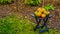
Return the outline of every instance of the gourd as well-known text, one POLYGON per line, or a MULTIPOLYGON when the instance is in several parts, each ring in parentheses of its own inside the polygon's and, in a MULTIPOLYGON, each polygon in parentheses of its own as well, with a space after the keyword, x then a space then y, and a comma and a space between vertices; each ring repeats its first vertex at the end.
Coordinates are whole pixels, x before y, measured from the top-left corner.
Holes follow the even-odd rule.
POLYGON ((36 12, 35 10, 35 14, 34 12, 35 16, 44 18, 50 14, 51 13, 43 8, 38 8, 36 12))

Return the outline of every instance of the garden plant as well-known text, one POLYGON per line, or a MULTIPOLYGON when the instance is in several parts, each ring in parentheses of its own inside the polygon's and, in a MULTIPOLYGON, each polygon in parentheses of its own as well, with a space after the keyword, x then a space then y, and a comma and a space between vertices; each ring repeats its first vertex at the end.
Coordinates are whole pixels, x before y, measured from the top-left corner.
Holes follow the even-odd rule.
POLYGON ((25 0, 25 4, 33 5, 37 5, 41 3, 41 0, 25 0))
POLYGON ((51 4, 47 4, 49 5, 43 7, 47 10, 55 10, 55 6, 51 4))
POLYGON ((0 4, 2 4, 11 3, 13 1, 11 0, 0 0, 0 4))

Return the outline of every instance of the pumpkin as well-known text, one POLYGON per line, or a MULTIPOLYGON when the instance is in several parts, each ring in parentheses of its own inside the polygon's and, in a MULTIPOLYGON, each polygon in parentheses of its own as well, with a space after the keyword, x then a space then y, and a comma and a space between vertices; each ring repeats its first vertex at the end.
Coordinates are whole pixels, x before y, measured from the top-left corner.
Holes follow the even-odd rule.
POLYGON ((44 18, 46 17, 46 14, 41 14, 41 17, 44 18))
POLYGON ((37 11, 35 13, 36 16, 40 17, 41 16, 41 12, 37 11))
POLYGON ((38 8, 36 12, 35 13, 36 16, 39 17, 45 18, 46 16, 50 14, 51 13, 47 11, 43 8, 38 8))
POLYGON ((43 8, 38 8, 37 11, 42 12, 46 10, 43 8))

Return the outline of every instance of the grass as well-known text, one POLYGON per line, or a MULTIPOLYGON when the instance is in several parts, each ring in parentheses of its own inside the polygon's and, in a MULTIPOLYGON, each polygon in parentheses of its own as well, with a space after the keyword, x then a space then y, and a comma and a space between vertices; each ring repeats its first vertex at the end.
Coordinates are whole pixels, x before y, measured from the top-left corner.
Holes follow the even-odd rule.
MULTIPOLYGON (((30 21, 28 19, 25 19, 25 18, 15 17, 15 16, 7 16, 5 18, 0 18, 0 34, 39 34, 39 29, 34 32, 33 28, 34 29, 35 25, 33 25, 34 23, 30 21), (33 23, 33 24, 32 24, 33 23)), ((53 34, 56 33, 56 34, 59 34, 60 32, 58 32, 57 30, 53 30, 53 29, 51 29, 49 30, 49 34, 53 34)), ((48 32, 44 32, 43 34, 48 34, 48 32)))

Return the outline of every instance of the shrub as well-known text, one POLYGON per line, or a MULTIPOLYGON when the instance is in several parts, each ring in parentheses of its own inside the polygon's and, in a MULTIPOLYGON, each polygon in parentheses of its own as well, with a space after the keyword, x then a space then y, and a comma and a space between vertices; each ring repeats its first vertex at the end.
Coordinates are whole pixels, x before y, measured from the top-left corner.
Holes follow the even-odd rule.
POLYGON ((41 1, 41 0, 25 0, 25 4, 33 5, 37 5, 42 2, 41 1))
POLYGON ((11 0, 0 0, 0 4, 11 3, 13 1, 11 0))
POLYGON ((55 8, 55 6, 54 5, 48 4, 48 5, 43 7, 47 10, 54 10, 55 8))

